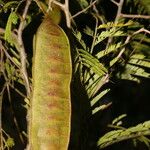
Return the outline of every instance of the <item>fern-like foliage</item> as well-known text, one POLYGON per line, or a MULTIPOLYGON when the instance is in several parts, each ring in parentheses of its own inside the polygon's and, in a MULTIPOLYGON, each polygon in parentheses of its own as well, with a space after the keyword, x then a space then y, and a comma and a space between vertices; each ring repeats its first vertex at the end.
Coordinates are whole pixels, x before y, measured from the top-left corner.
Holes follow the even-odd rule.
POLYGON ((144 136, 149 135, 150 135, 150 121, 146 121, 146 122, 138 124, 137 126, 132 127, 125 129, 126 128, 120 129, 118 129, 111 131, 107 133, 99 139, 98 143, 97 143, 100 148, 100 149, 104 148, 113 144, 124 140, 133 139, 133 138, 141 141, 147 143, 148 146, 150 146, 148 141, 150 141, 144 136))
MULTIPOLYGON (((76 48, 77 53, 76 62, 76 66, 80 71, 81 80, 86 90, 91 103, 92 111, 93 109, 92 113, 94 114, 99 111, 104 109, 111 105, 111 101, 110 103, 94 107, 99 102, 102 97, 108 93, 110 89, 108 88, 100 92, 102 86, 108 82, 109 82, 109 73, 111 69, 111 68, 119 59, 119 57, 117 57, 118 49, 122 48, 124 43, 120 42, 113 43, 106 48, 107 49, 97 50, 96 46, 97 47, 98 47, 109 38, 112 37, 116 38, 125 36, 125 35, 122 30, 118 30, 120 27, 127 26, 123 24, 119 24, 117 29, 116 27, 117 26, 112 23, 111 22, 111 27, 106 30, 100 31, 98 30, 103 27, 104 29, 105 25, 97 27, 94 32, 88 27, 84 30, 85 34, 93 38, 93 42, 92 42, 91 46, 87 47, 84 40, 83 41, 82 34, 79 32, 75 32, 74 34, 76 37, 82 48, 76 48), (108 66, 105 61, 101 60, 106 58, 104 57, 111 57, 110 58, 110 63, 108 66), (112 58, 110 55, 115 54, 112 58)), ((108 27, 108 23, 106 26, 108 27)))
POLYGON ((148 58, 142 54, 135 54, 133 55, 132 55, 125 66, 125 70, 124 72, 120 74, 120 76, 122 79, 126 79, 135 81, 140 82, 140 78, 142 77, 143 78, 150 78, 150 72, 149 74, 150 66, 150 62, 148 58))
MULTIPOLYGON (((91 105, 93 115, 98 112, 109 107, 111 104, 111 102, 103 105, 98 105, 101 100, 111 89, 107 88, 103 89, 102 87, 108 82, 111 82, 111 73, 115 76, 120 79, 132 80, 133 81, 140 82, 140 78, 150 78, 149 70, 150 71, 149 51, 150 47, 149 45, 150 39, 148 35, 140 29, 146 27, 139 20, 135 19, 127 19, 123 18, 118 20, 118 22, 102 22, 101 24, 97 25, 94 31, 89 27, 87 27, 83 30, 85 34, 93 39, 91 45, 87 47, 86 41, 80 32, 75 32, 75 36, 80 44, 80 48, 76 48, 77 53, 76 62, 76 68, 78 68, 80 73, 81 80, 87 92, 91 105), (123 70, 117 70, 115 66, 122 66, 123 70), (115 70, 115 73, 112 71, 115 70)), ((122 123, 117 121, 117 126, 118 128, 107 133, 99 139, 98 144, 99 148, 104 148, 115 143, 125 140, 130 139, 137 139, 142 142, 144 142, 148 147, 149 143, 149 139, 144 135, 150 135, 150 122, 148 121, 140 124, 134 127, 126 128, 118 126, 122 123)), ((129 12, 135 14, 148 14, 150 9, 146 7, 149 6, 149 1, 138 1, 134 0, 134 2, 126 1, 125 5, 127 6, 133 2, 132 6, 136 8, 138 7, 135 12, 133 8, 129 9, 127 13, 129 12)), ((146 26, 147 30, 149 28, 146 26)))
POLYGON ((137 9, 137 13, 139 14, 143 13, 148 14, 150 14, 150 6, 149 8, 150 4, 150 1, 148 0, 143 0, 145 1, 139 0, 133 0, 132 2, 129 0, 126 1, 129 3, 131 3, 129 2, 133 3, 134 7, 135 5, 137 9))

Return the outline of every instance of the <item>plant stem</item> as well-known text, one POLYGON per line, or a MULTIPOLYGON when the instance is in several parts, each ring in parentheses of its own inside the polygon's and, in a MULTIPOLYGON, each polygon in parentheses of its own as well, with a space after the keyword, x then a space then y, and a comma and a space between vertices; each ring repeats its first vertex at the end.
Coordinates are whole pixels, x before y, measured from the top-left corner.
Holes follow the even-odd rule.
POLYGON ((150 15, 144 15, 130 14, 125 14, 121 13, 120 16, 121 17, 127 18, 131 18, 144 19, 150 19, 150 15))
POLYGON ((24 9, 22 17, 18 30, 18 40, 20 51, 21 67, 21 73, 22 73, 25 84, 25 86, 27 93, 27 97, 29 97, 31 92, 30 88, 29 77, 28 79, 27 69, 26 62, 27 62, 25 49, 22 37, 22 34, 25 27, 25 21, 29 7, 31 3, 31 0, 27 0, 26 3, 26 5, 24 9))
POLYGON ((83 13, 93 6, 97 1, 98 0, 93 1, 88 7, 87 7, 73 15, 71 18, 72 19, 83 13))

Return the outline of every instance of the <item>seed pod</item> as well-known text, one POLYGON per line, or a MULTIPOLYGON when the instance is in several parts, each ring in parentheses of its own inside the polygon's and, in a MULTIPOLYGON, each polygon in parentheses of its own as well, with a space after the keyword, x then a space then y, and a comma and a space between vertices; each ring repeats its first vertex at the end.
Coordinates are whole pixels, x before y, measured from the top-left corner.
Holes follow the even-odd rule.
POLYGON ((48 17, 43 19, 43 20, 37 31, 35 39, 35 49, 33 61, 33 93, 31 103, 31 118, 29 128, 29 147, 31 147, 31 150, 67 150, 69 141, 70 133, 70 118, 71 114, 70 97, 70 86, 72 70, 71 64, 70 47, 68 39, 66 35, 62 29, 57 25, 48 17))

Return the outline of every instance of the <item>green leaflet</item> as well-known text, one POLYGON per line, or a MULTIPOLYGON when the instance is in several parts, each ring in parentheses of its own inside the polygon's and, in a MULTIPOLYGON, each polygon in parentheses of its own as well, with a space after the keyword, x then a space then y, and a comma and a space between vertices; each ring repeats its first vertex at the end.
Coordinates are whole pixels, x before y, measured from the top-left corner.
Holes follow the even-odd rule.
POLYGON ((125 79, 132 80, 139 82, 140 82, 139 77, 146 78, 150 78, 150 75, 148 71, 147 71, 150 67, 150 62, 148 58, 147 58, 142 54, 141 54, 136 53, 132 55, 129 60, 125 67, 126 70, 125 71, 121 76, 121 78, 125 79))
POLYGON ((14 10, 16 9, 19 3, 22 3, 18 1, 11 1, 5 2, 1 0, 0 0, 0 4, 2 4, 3 5, 2 10, 5 12, 7 12, 9 9, 14 10))
POLYGON ((146 122, 136 125, 138 126, 131 127, 127 129, 124 129, 114 130, 107 133, 99 139, 98 143, 96 144, 98 145, 100 149, 102 149, 113 144, 124 140, 136 138, 136 139, 140 138, 140 140, 142 140, 141 137, 148 135, 150 135, 150 121, 146 121, 146 122))
POLYGON ((111 90, 109 89, 105 89, 107 90, 102 91, 100 94, 93 98, 91 102, 91 106, 92 106, 98 102, 106 93, 109 93, 107 92, 111 90))
POLYGON ((122 22, 115 24, 117 23, 111 22, 106 23, 108 24, 101 24, 98 28, 98 29, 102 28, 106 28, 119 27, 129 26, 133 24, 133 22, 134 21, 130 20, 126 23, 120 23, 122 22))
POLYGON ((112 44, 105 50, 103 50, 97 53, 96 56, 96 57, 100 59, 101 58, 105 56, 110 53, 115 51, 122 46, 122 43, 120 42, 116 44, 112 44))
POLYGON ((82 63, 86 66, 90 68, 95 72, 100 75, 100 76, 105 74, 106 72, 107 74, 107 70, 102 63, 100 63, 98 59, 97 59, 89 53, 87 51, 80 49, 79 48, 80 55, 82 58, 83 63, 82 61, 82 63))
POLYGON ((5 40, 7 40, 11 45, 15 45, 15 40, 12 35, 12 30, 11 32, 12 28, 12 25, 15 24, 16 25, 18 20, 18 16, 17 16, 16 12, 11 12, 8 19, 6 27, 5 35, 4 36, 5 40))
POLYGON ((118 30, 118 32, 115 28, 111 28, 110 30, 103 31, 99 34, 101 35, 98 35, 96 41, 95 42, 95 46, 107 38, 110 37, 124 36, 126 35, 122 32, 124 31, 118 30))
POLYGON ((46 17, 41 24, 36 34, 35 39, 35 49, 33 63, 33 92, 31 106, 31 119, 29 127, 29 135, 30 133, 29 142, 29 147, 34 150, 67 150, 69 141, 70 133, 70 117, 71 113, 70 100, 70 90, 71 74, 72 70, 71 63, 70 48, 68 39, 66 35, 62 29, 57 25, 48 17, 46 17))

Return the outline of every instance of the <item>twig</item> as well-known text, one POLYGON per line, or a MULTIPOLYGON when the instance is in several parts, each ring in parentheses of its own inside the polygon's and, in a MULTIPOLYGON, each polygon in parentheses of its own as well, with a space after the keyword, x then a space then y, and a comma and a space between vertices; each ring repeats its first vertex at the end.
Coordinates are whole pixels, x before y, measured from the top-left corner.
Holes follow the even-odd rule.
MULTIPOLYGON (((0 149, 3 149, 3 141, 2 138, 3 140, 2 131, 2 102, 3 96, 4 95, 0 94, 0 149)), ((4 91, 5 90, 3 85, 3 90, 2 91, 4 91)), ((2 92, 2 93, 3 93, 4 92, 2 92)))
POLYGON ((65 0, 65 3, 64 12, 66 16, 66 20, 68 28, 72 27, 71 26, 70 16, 69 7, 69 0, 65 0))
POLYGON ((150 19, 150 15, 144 15, 130 14, 125 14, 121 13, 120 16, 121 17, 127 18, 131 18, 144 19, 150 19))
POLYGON ((133 18, 146 19, 150 19, 150 15, 145 15, 131 14, 125 14, 121 13, 122 8, 124 0, 120 0, 120 2, 119 3, 113 0, 110 1, 113 2, 116 6, 117 4, 118 9, 116 19, 119 20, 117 19, 121 17, 128 18, 133 18))
POLYGON ((88 7, 87 7, 77 13, 70 18, 72 19, 83 13, 93 6, 97 1, 98 0, 93 1, 88 7))
MULTIPOLYGON (((7 50, 4 50, 6 49, 2 46, 1 50, 3 50, 8 59, 18 68, 20 68, 20 67, 13 59, 9 54, 7 50)), ((0 45, 1 47, 1 43, 0 45)))
MULTIPOLYGON (((120 0, 120 2, 116 2, 113 0, 111 0, 112 2, 118 6, 118 8, 116 16, 114 23, 117 24, 119 20, 122 9, 124 1, 125 0, 120 0)), ((108 48, 113 39, 111 36, 109 39, 108 37, 108 43, 107 41, 106 50, 108 48)))
MULTIPOLYGON (((118 59, 121 58, 121 57, 125 50, 125 48, 123 48, 120 52, 116 58, 118 59)), ((124 44, 126 45, 129 41, 131 38, 131 36, 127 36, 126 40, 124 44)))
POLYGON ((59 6, 63 11, 65 6, 64 5, 66 4, 63 4, 55 0, 50 0, 50 4, 53 3, 58 6, 59 6))
POLYGON ((109 124, 106 126, 110 128, 117 129, 126 130, 126 128, 124 128, 124 127, 111 124, 109 124))
MULTIPOLYGON (((5 83, 2 87, 2 88, 0 92, 0 149, 3 149, 3 143, 2 128, 2 106, 3 96, 6 86, 6 85, 5 83)), ((0 39, 0 75, 1 73, 3 69, 2 70, 3 66, 3 55, 4 55, 1 49, 2 49, 2 43, 0 39)))
MULTIPOLYGON (((133 36, 142 32, 144 32, 150 34, 150 31, 146 29, 142 28, 138 30, 131 35, 128 36, 125 41, 125 46, 128 42, 129 43, 130 40, 132 36, 133 36)), ((125 50, 125 48, 123 48, 118 55, 117 58, 120 58, 124 52, 125 50)))
POLYGON ((72 27, 71 26, 70 14, 69 9, 69 0, 65 0, 65 3, 63 4, 55 0, 50 0, 51 3, 53 3, 61 8, 65 14, 66 18, 66 23, 68 28, 72 27))
POLYGON ((5 33, 5 30, 2 28, 0 28, 0 35, 5 33))
MULTIPOLYGON (((62 9, 66 17, 66 23, 68 28, 72 27, 71 26, 71 19, 75 18, 76 17, 87 10, 88 9, 92 6, 98 1, 96 0, 93 2, 86 8, 76 14, 71 17, 70 18, 69 5, 69 0, 65 0, 65 3, 63 4, 59 2, 56 0, 49 0, 49 5, 51 5, 51 3, 53 3, 58 6, 62 9)), ((48 7, 50 8, 51 6, 48 7)))
POLYGON ((109 82, 109 74, 107 74, 109 73, 105 74, 105 77, 104 75, 98 83, 97 86, 94 91, 92 95, 93 96, 97 93, 100 88, 101 90, 101 87, 105 84, 109 82))
POLYGON ((119 6, 119 3, 114 0, 111 0, 111 2, 118 6, 119 6))
POLYGON ((148 33, 146 34, 150 34, 150 31, 146 29, 142 28, 137 31, 133 33, 133 35, 143 32, 148 33))
MULTIPOLYGON (((20 51, 19 43, 18 42, 16 33, 13 31, 12 30, 11 35, 13 39, 13 43, 15 46, 18 52, 20 51)), ((0 29, 0 35, 4 35, 5 33, 5 29, 1 28, 0 29)))
POLYGON ((4 94, 7 86, 7 82, 5 82, 5 84, 1 87, 3 87, 1 91, 0 92, 0 149, 4 150, 2 149, 4 149, 3 140, 2 126, 2 103, 4 94))
POLYGON ((16 88, 14 87, 15 86, 10 83, 9 86, 16 92, 21 96, 24 98, 26 98, 26 95, 25 95, 20 91, 16 88))
POLYGON ((22 135, 20 131, 21 131, 21 130, 18 124, 15 114, 12 104, 12 101, 10 93, 9 82, 8 82, 6 86, 8 95, 8 99, 10 104, 10 109, 12 113, 13 117, 13 120, 16 127, 16 129, 18 133, 21 143, 24 144, 24 140, 22 135))
POLYGON ((26 2, 26 6, 25 6, 22 17, 18 30, 18 41, 20 49, 20 53, 21 65, 21 70, 25 84, 26 89, 27 93, 27 97, 29 97, 31 92, 30 91, 30 86, 27 72, 27 68, 26 63, 27 59, 26 58, 26 54, 23 41, 22 36, 23 31, 25 26, 25 21, 27 14, 29 6, 30 6, 31 0, 27 0, 26 2))
MULTIPOLYGON (((117 2, 115 3, 118 7, 117 14, 115 19, 115 23, 118 23, 118 19, 119 20, 122 9, 124 1, 125 0, 120 0, 120 2, 118 4, 117 2)), ((113 3, 115 2, 114 0, 113 3)))
POLYGON ((95 16, 96 22, 95 29, 93 38, 92 45, 90 51, 92 54, 95 44, 96 39, 97 35, 96 37, 97 33, 98 25, 98 20, 95 16))
MULTIPOLYGON (((120 0, 120 2, 119 3, 113 0, 111 0, 114 4, 118 6, 118 9, 115 21, 115 23, 118 23, 118 21, 120 17, 133 18, 149 19, 150 19, 150 16, 142 15, 137 15, 123 14, 121 13, 124 1, 125 0, 120 0)), ((150 34, 150 31, 143 28, 141 28, 141 29, 135 32, 131 35, 129 35, 126 39, 125 44, 127 44, 133 35, 135 35, 141 32, 144 32, 150 34)), ((125 50, 125 48, 123 48, 118 55, 117 58, 120 58, 124 52, 125 50)), ((110 38, 108 39, 107 48, 108 46, 112 41, 112 38, 110 38)))

